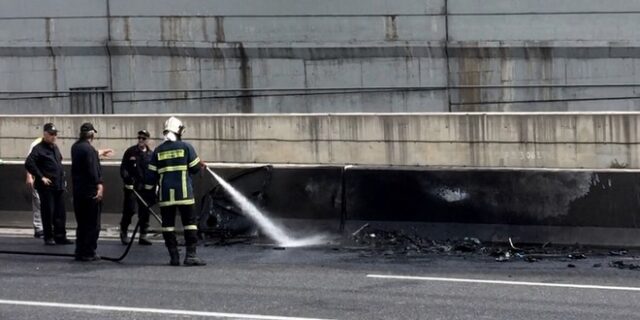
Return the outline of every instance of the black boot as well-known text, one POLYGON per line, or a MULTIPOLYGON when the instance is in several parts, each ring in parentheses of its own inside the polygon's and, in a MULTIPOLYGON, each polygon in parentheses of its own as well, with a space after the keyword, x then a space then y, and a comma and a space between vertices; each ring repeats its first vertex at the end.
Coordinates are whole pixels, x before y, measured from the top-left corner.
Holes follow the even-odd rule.
POLYGON ((128 236, 128 226, 121 226, 120 231, 120 240, 123 245, 127 245, 129 241, 128 236))
POLYGON ((187 248, 187 252, 185 257, 184 264, 186 266, 202 266, 206 265, 206 262, 199 258, 196 254, 196 246, 188 246, 187 248))
POLYGON ((170 263, 168 263, 172 266, 179 266, 180 264, 180 259, 179 252, 177 247, 171 247, 173 248, 168 248, 168 249, 170 256, 170 263))
POLYGON ((152 242, 148 240, 147 235, 146 233, 142 234, 142 232, 139 237, 139 245, 148 246, 152 245, 152 242))

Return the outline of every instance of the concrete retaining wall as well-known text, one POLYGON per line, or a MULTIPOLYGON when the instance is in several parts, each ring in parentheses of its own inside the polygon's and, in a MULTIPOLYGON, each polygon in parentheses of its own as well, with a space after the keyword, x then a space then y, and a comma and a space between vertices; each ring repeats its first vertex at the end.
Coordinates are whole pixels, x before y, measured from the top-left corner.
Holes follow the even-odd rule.
MULTIPOLYGON (((161 92, 106 94, 98 113, 226 113, 230 112, 263 113, 502 111, 547 111, 640 110, 636 87, 564 88, 509 88, 514 85, 540 85, 640 83, 639 62, 638 5, 632 1, 530 1, 410 0, 304 1, 286 0, 186 0, 178 2, 165 0, 86 0, 36 1, 6 0, 0 3, 0 91, 60 91, 83 88, 123 90, 157 90, 161 92), (263 88, 366 88, 387 86, 421 88, 417 90, 333 93, 304 92, 291 95, 262 91, 248 97, 245 91, 233 91, 223 94, 211 92, 162 92, 168 90, 263 88), (507 87, 461 89, 457 86, 480 86, 495 85, 507 87)), ((87 110, 75 110, 68 93, 0 95, 2 113, 81 113, 87 110)))
MULTIPOLYGON (((401 166, 536 167, 555 168, 640 168, 639 149, 640 113, 446 113, 442 114, 365 114, 261 115, 185 115, 181 117, 187 127, 185 138, 193 143, 203 159, 211 162, 337 165, 348 164, 362 165, 401 166)), ((63 155, 68 158, 79 127, 85 121, 92 121, 100 133, 96 145, 100 148, 114 148, 119 156, 127 147, 135 143, 136 132, 143 128, 150 130, 157 145, 165 116, 5 116, 0 118, 0 159, 23 159, 32 140, 40 134, 44 123, 50 121, 55 123, 61 131, 59 142, 63 155)))

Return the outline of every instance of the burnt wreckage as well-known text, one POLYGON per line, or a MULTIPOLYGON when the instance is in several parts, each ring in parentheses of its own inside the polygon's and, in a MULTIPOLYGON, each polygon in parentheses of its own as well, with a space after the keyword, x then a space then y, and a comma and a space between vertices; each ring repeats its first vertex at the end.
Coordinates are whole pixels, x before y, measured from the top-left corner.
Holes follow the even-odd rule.
MULTIPOLYGON (((230 198, 228 194, 221 185, 217 184, 206 194, 202 197, 198 228, 200 238, 204 240, 219 241, 215 244, 224 244, 251 239, 258 236, 258 230, 257 226, 250 218, 243 214, 241 210, 230 198)), ((267 201, 266 190, 271 182, 273 167, 269 165, 241 171, 230 176, 226 179, 228 183, 237 189, 258 207, 264 207, 267 201)))

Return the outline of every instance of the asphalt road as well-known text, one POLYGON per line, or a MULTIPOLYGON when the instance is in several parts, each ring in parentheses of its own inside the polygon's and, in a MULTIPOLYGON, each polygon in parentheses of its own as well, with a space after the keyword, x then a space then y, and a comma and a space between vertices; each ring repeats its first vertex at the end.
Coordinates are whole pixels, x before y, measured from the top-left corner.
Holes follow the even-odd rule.
MULTIPOLYGON (((203 268, 170 267, 166 265, 168 259, 163 244, 157 243, 151 247, 135 247, 123 263, 108 262, 82 263, 63 258, 30 256, 0 255, 0 319, 192 319, 196 318, 251 319, 389 319, 640 319, 640 271, 614 269, 606 266, 613 258, 605 256, 567 262, 558 260, 529 263, 522 261, 499 263, 488 257, 472 257, 461 255, 426 255, 411 257, 368 255, 361 251, 338 247, 301 248, 280 250, 258 245, 237 245, 225 247, 201 247, 199 253, 210 263, 203 268), (426 278, 375 278, 370 275, 391 276, 417 276, 426 278), (566 287, 551 287, 547 284, 564 284, 566 287), (575 264, 576 268, 567 268, 568 263, 575 264), (586 287, 582 285, 595 285, 604 287, 586 287), (592 267, 599 262, 603 267, 592 267)), ((73 247, 46 248, 33 238, 0 237, 0 250, 61 251, 73 252, 73 247)), ((101 241, 99 250, 102 255, 116 256, 124 247, 113 241, 101 241)))

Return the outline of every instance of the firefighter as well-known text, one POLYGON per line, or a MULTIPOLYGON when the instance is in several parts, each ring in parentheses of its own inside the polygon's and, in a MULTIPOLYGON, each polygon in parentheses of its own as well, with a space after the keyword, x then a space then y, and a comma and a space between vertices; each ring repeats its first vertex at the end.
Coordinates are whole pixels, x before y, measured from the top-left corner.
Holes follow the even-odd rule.
POLYGON ((152 243, 147 239, 147 235, 149 224, 149 210, 134 193, 134 190, 140 194, 144 194, 144 182, 146 171, 150 161, 153 152, 147 142, 150 136, 148 130, 139 130, 137 137, 137 144, 127 149, 123 156, 120 168, 120 174, 124 184, 124 190, 123 213, 120 224, 120 239, 123 245, 128 244, 128 228, 137 207, 140 226, 140 230, 139 245, 151 245, 152 243))
POLYGON ((77 224, 75 260, 87 262, 101 260, 96 253, 97 243, 99 237, 102 206, 104 192, 102 170, 99 157, 109 157, 114 151, 110 149, 96 150, 92 144, 97 131, 91 123, 85 123, 81 125, 79 138, 71 147, 73 191, 73 204, 77 224))
POLYGON ((62 163, 62 156, 56 144, 58 131, 52 123, 46 123, 43 128, 43 137, 39 143, 34 146, 26 160, 25 165, 28 173, 34 177, 34 186, 38 193, 41 204, 41 213, 42 217, 44 241, 45 245, 66 245, 74 243, 66 237, 66 213, 64 195, 66 188, 65 172, 62 163))
POLYGON ((158 203, 161 209, 163 237, 170 256, 170 266, 180 266, 180 259, 175 232, 175 215, 179 210, 184 228, 184 235, 186 247, 186 255, 184 261, 184 266, 202 266, 207 264, 196 255, 197 235, 197 218, 194 207, 195 202, 191 175, 198 173, 204 164, 197 155, 195 149, 188 143, 181 140, 185 128, 179 119, 172 117, 165 122, 163 132, 165 141, 155 149, 148 167, 145 189, 152 190, 158 186, 158 203))

